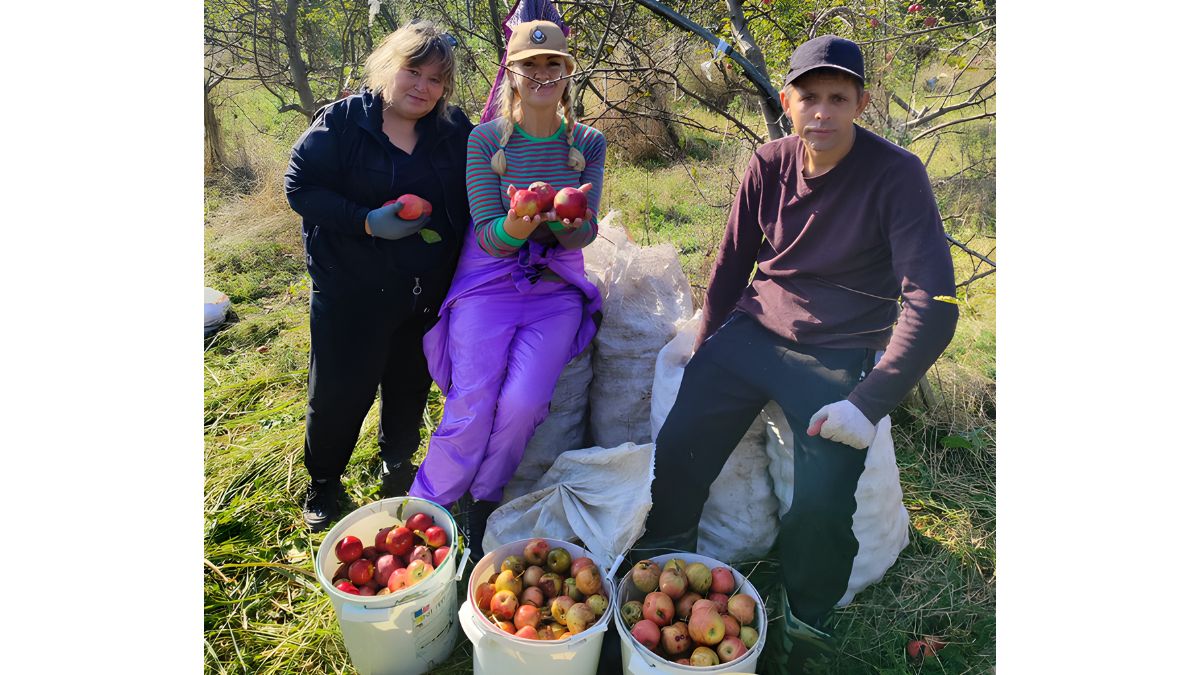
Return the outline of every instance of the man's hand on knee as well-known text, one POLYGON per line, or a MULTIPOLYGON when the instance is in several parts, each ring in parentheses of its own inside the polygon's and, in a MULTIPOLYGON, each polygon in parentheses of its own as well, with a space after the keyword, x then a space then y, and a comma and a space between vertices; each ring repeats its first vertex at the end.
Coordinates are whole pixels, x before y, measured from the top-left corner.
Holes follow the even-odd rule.
POLYGON ((858 449, 867 449, 876 435, 876 428, 854 404, 846 399, 823 407, 812 416, 807 432, 809 436, 819 435, 824 438, 849 445, 858 449))

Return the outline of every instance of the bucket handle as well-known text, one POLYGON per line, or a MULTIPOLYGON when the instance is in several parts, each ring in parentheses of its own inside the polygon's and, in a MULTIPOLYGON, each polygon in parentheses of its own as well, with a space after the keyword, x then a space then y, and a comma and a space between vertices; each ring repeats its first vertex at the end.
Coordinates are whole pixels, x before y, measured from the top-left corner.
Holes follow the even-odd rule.
POLYGON ((461 581, 467 564, 469 560, 470 548, 468 547, 464 547, 461 560, 457 569, 455 577, 455 582, 461 581))
POLYGON ((459 613, 459 623, 464 633, 468 638, 471 643, 477 647, 485 641, 493 640, 493 637, 490 635, 479 626, 471 610, 471 600, 467 600, 460 608, 459 613))
POLYGON ((620 565, 624 561, 626 553, 631 549, 627 549, 626 551, 618 554, 611 565, 606 578, 610 585, 615 583, 615 576, 620 565))
POLYGON ((346 621, 356 623, 380 623, 388 621, 390 616, 391 611, 395 605, 378 608, 369 608, 362 605, 349 603, 341 605, 341 618, 346 621))

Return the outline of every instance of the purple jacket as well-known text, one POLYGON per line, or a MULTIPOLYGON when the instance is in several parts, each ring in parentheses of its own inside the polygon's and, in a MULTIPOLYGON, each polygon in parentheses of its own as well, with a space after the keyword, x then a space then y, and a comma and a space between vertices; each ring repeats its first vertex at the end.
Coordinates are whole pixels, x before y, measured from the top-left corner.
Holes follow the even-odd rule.
MULTIPOLYGON (((601 318, 601 299, 598 289, 586 279, 582 249, 569 250, 557 247, 548 248, 530 239, 514 256, 496 257, 486 254, 475 237, 465 237, 459 263, 446 299, 439 310, 437 323, 424 336, 424 349, 431 376, 443 392, 449 391, 450 383, 449 334, 447 317, 448 311, 458 299, 484 284, 501 277, 510 277, 514 284, 513 292, 523 293, 529 290, 541 273, 534 265, 542 265, 559 276, 564 282, 576 287, 583 293, 585 300, 570 355, 571 359, 582 352, 595 335, 601 318)), ((504 322, 504 316, 496 316, 496 322, 504 322)))

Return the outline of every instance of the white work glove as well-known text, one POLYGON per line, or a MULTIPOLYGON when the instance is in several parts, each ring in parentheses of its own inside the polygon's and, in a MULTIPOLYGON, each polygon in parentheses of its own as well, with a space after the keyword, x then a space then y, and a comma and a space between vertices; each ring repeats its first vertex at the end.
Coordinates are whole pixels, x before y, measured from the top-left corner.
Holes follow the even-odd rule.
POLYGON ((846 399, 823 407, 812 416, 807 432, 809 436, 819 435, 824 438, 843 443, 860 450, 868 449, 875 436, 876 428, 854 404, 846 399))

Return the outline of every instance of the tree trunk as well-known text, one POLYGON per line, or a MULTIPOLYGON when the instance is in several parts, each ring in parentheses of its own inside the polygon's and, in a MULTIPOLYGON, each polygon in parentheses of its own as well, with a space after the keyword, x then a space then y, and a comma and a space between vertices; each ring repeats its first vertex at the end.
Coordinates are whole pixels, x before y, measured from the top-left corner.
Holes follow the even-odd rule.
POLYGON ((497 0, 488 0, 489 11, 491 16, 490 27, 491 25, 493 36, 493 43, 496 50, 496 58, 497 62, 502 62, 506 46, 501 27, 501 22, 503 19, 500 14, 497 0))
MULTIPOLYGON (((768 73, 764 58, 752 35, 747 28, 741 0, 726 0, 731 22, 731 30, 745 57, 752 65, 762 73, 768 73)), ((785 129, 780 125, 780 119, 777 117, 779 102, 768 100, 765 96, 760 94, 758 98, 761 113, 764 118, 771 140, 776 140, 784 137, 786 133, 785 129)))
POLYGON ((310 116, 314 113, 316 108, 314 96, 307 77, 308 70, 302 55, 297 28, 297 16, 300 0, 287 0, 287 8, 285 13, 281 18, 288 58, 289 71, 293 80, 294 88, 300 98, 299 105, 302 113, 306 116, 310 116))
POLYGON ((205 152, 204 167, 205 173, 212 171, 225 164, 225 160, 219 122, 215 112, 215 107, 210 96, 211 90, 206 88, 204 99, 204 130, 205 152))

